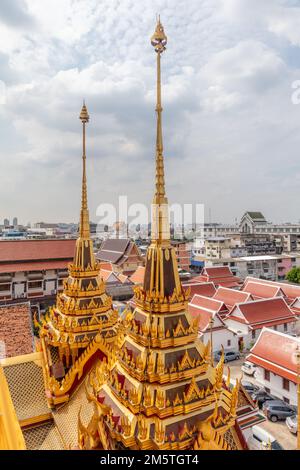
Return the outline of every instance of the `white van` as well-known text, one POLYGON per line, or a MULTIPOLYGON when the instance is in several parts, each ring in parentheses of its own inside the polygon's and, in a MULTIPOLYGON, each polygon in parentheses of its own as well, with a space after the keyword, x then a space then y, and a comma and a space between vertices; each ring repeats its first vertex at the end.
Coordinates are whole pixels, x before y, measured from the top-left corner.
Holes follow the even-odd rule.
POLYGON ((269 433, 258 425, 252 427, 253 434, 249 437, 247 442, 249 450, 284 450, 283 448, 274 437, 274 436, 269 433))
POLYGON ((254 376, 255 370, 256 372, 256 367, 253 363, 246 361, 242 364, 241 369, 245 374, 252 376, 254 376))

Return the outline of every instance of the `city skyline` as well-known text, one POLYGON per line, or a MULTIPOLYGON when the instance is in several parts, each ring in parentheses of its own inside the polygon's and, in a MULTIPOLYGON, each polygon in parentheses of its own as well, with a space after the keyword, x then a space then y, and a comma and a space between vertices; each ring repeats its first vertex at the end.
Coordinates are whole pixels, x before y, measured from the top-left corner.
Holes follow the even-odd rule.
POLYGON ((101 203, 117 204, 118 195, 127 195, 130 203, 147 203, 152 196, 153 154, 154 121, 155 84, 151 72, 151 49, 140 39, 150 34, 156 13, 160 12, 171 39, 167 45, 172 53, 165 58, 163 83, 165 160, 169 178, 167 186, 170 203, 204 203, 206 208, 206 223, 211 212, 211 221, 231 223, 240 218, 246 210, 261 210, 272 222, 299 222, 297 207, 290 202, 299 198, 300 176, 298 161, 299 136, 297 132, 300 107, 292 103, 293 86, 300 77, 298 62, 300 35, 297 27, 300 10, 295 1, 216 0, 191 2, 187 6, 180 2, 124 2, 68 1, 59 2, 60 9, 41 6, 37 0, 17 1, 2 0, 0 8, 0 32, 7 38, 0 51, 0 69, 5 88, 0 111, 2 149, 5 161, 0 192, 2 218, 18 215, 19 221, 76 222, 78 202, 77 189, 80 182, 81 149, 80 142, 80 123, 75 121, 82 99, 86 99, 91 116, 87 149, 88 161, 90 215, 97 223, 96 208, 101 203))

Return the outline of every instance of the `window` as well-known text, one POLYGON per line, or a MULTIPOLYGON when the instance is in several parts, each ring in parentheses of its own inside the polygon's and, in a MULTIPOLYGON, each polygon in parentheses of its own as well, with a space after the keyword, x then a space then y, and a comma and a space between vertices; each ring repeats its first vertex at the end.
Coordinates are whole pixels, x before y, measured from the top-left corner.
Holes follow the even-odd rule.
POLYGON ((284 332, 287 332, 288 328, 288 325, 286 324, 284 324, 284 332))
MULTIPOLYGON (((283 397, 284 402, 288 404, 290 403, 289 399, 285 397, 283 397)), ((286 411, 285 409, 284 411, 286 411)))
POLYGON ((256 332, 254 329, 252 332, 252 339, 254 340, 256 337, 256 332))
POLYGON ((266 387, 265 388, 266 392, 269 393, 270 393, 270 389, 266 387))
POLYGON ((269 371, 265 369, 264 372, 264 378, 266 381, 270 381, 270 371, 269 371))
POLYGON ((275 325, 274 328, 275 331, 277 331, 277 325, 275 325))
POLYGON ((289 380, 288 380, 284 378, 283 379, 283 389, 287 391, 291 390, 290 389, 289 384, 290 386, 289 380))
POLYGON ((227 340, 227 346, 230 347, 231 345, 231 340, 227 340))
POLYGON ((0 291, 10 291, 11 287, 11 284, 0 284, 0 291))
POLYGON ((42 288, 42 283, 43 285, 42 281, 37 281, 35 282, 29 282, 28 284, 28 288, 31 289, 42 288))

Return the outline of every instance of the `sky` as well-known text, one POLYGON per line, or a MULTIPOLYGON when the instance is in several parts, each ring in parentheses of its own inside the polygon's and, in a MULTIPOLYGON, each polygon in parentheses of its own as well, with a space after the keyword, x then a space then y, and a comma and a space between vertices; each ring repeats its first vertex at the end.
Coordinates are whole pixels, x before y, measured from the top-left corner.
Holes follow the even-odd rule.
POLYGON ((41 221, 54 222, 76 222, 79 216, 81 169, 81 124, 78 118, 84 98, 91 117, 87 132, 87 165, 89 202, 91 219, 97 221, 96 211, 99 204, 118 204, 118 195, 127 195, 129 203, 150 203, 154 184, 156 59, 150 40, 159 12, 168 38, 167 50, 162 57, 163 130, 167 193, 171 203, 188 204, 204 204, 206 217, 218 222, 231 223, 240 218, 246 210, 262 211, 267 219, 274 222, 300 221, 300 94, 296 91, 300 84, 300 0, 116 0, 0 0, 0 176, 0 221, 17 216, 22 223, 41 221))

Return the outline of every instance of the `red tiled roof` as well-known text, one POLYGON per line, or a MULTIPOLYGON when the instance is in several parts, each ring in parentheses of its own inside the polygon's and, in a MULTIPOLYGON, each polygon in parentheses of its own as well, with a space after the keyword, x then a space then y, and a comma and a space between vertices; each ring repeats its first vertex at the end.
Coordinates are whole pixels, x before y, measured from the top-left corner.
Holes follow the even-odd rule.
POLYGON ((109 271, 113 271, 113 267, 112 264, 107 262, 108 263, 104 262, 100 262, 100 269, 106 270, 109 271))
POLYGON ((190 298, 191 298, 196 294, 201 295, 207 297, 213 297, 216 292, 216 288, 212 282, 205 282, 203 283, 195 282, 194 283, 192 279, 190 282, 183 283, 182 285, 184 289, 190 288, 191 292, 190 298))
POLYGON ((118 273, 117 276, 121 283, 123 284, 127 282, 127 283, 131 283, 131 282, 128 276, 125 275, 121 273, 118 273))
POLYGON ((195 307, 190 304, 189 304, 188 308, 190 315, 194 318, 198 318, 199 316, 199 322, 198 327, 200 331, 204 332, 207 328, 213 315, 213 313, 206 310, 202 309, 199 307, 195 307))
POLYGON ((239 303, 243 303, 249 301, 249 300, 253 300, 250 293, 239 291, 232 289, 220 286, 213 297, 214 299, 222 301, 227 307, 232 308, 235 304, 239 303))
POLYGON ((193 296, 192 301, 188 304, 188 308, 190 315, 194 318, 199 318, 199 330, 203 332, 208 328, 211 318, 217 316, 219 321, 221 323, 220 327, 225 326, 222 320, 221 316, 222 312, 227 313, 228 311, 224 303, 207 297, 201 296, 197 294, 193 296))
POLYGON ((203 268, 200 276, 194 278, 194 281, 203 282, 213 282, 216 286, 220 285, 226 287, 238 287, 241 282, 240 278, 234 276, 229 267, 225 266, 215 266, 213 267, 207 267, 203 268))
POLYGON ((297 379, 296 378, 297 367, 295 362, 294 355, 297 345, 300 345, 300 339, 266 328, 264 328, 261 333, 256 343, 250 352, 249 356, 247 356, 247 360, 272 372, 296 383, 297 379))
POLYGON ((28 240, 6 241, 0 241, 0 263, 12 262, 21 262, 30 261, 67 259, 69 260, 73 259, 76 240, 70 239, 66 240, 28 240))
POLYGON ((246 323, 254 329, 257 328, 261 328, 264 326, 286 323, 296 321, 296 317, 283 298, 279 297, 265 300, 259 300, 246 303, 238 304, 226 318, 242 323, 246 323), (239 310, 245 318, 241 318, 235 315, 239 310))
POLYGON ((141 266, 138 266, 138 267, 134 273, 130 276, 130 280, 135 284, 143 284, 145 272, 145 267, 141 266))
POLYGON ((57 260, 59 261, 46 261, 22 263, 10 263, 0 264, 0 274, 7 273, 11 273, 27 271, 41 271, 57 269, 67 269, 68 265, 70 261, 68 260, 63 261, 57 260))
POLYGON ((276 296, 284 296, 284 294, 282 290, 278 286, 262 284, 263 283, 249 281, 245 285, 242 290, 249 293, 255 298, 272 298, 276 296))
POLYGON ((192 299, 190 303, 190 305, 200 307, 215 313, 222 311, 228 311, 228 310, 224 303, 218 300, 217 300, 196 294, 195 294, 192 299))
POLYGON ((13 356, 28 354, 33 352, 33 336, 31 320, 30 302, 25 302, 27 303, 12 304, 4 306, 0 306, 0 341, 3 341, 5 345, 5 353, 6 357, 15 357, 13 356))
POLYGON ((297 286, 290 284, 282 282, 277 282, 260 279, 255 278, 251 277, 247 277, 244 283, 244 287, 248 282, 252 282, 259 283, 265 285, 275 286, 280 287, 280 288, 284 294, 289 300, 293 300, 300 296, 300 286, 297 286))

